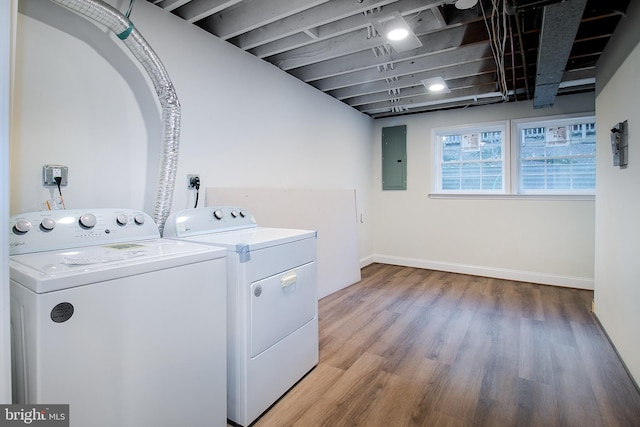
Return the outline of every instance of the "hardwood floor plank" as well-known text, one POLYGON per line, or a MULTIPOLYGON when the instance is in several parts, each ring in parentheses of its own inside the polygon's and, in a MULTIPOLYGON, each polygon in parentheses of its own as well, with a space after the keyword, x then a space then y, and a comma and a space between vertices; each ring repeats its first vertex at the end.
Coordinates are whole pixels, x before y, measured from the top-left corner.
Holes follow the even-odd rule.
POLYGON ((430 373, 426 380, 418 377, 416 382, 421 385, 419 394, 412 399, 411 404, 414 408, 410 421, 411 425, 427 426, 454 425, 463 425, 463 421, 459 418, 442 413, 438 408, 437 403, 438 397, 441 393, 450 376, 451 366, 427 359, 429 363, 428 366, 430 373))
POLYGON ((320 339, 320 364, 256 422, 256 426, 340 427, 345 426, 381 427, 394 426, 533 426, 602 426, 640 426, 640 395, 590 311, 594 292, 395 266, 374 264, 362 270, 362 280, 319 301, 320 339))
POLYGON ((562 403, 559 407, 559 422, 563 425, 576 425, 579 419, 581 426, 603 426, 604 422, 598 409, 595 395, 583 368, 585 363, 577 349, 573 347, 555 343, 552 347, 552 356, 554 385, 557 398, 562 397, 562 403))
POLYGON ((515 425, 522 427, 559 426, 561 400, 557 396, 552 386, 533 381, 526 379, 520 379, 517 397, 518 407, 517 419, 515 425))
POLYGON ((339 369, 346 370, 352 366, 364 352, 362 348, 340 339, 330 336, 320 339, 320 360, 325 364, 339 369))
POLYGON ((293 425, 298 426, 335 426, 358 425, 361 419, 365 418, 370 408, 390 374, 386 373, 382 368, 386 362, 384 358, 365 353, 341 377, 330 390, 325 393, 316 404, 303 414, 293 425))
POLYGON ((421 392, 421 387, 419 383, 401 377, 396 375, 390 375, 381 394, 359 425, 375 427, 386 427, 393 426, 402 427, 415 425, 412 419, 414 408, 413 401, 419 397, 421 392))
POLYGON ((453 364, 459 352, 461 345, 474 313, 468 310, 461 310, 457 311, 450 311, 439 329, 425 345, 426 349, 426 357, 446 364, 453 364))
POLYGON ((519 377, 549 385, 552 384, 552 378, 551 343, 546 332, 546 324, 543 322, 524 318, 520 320, 520 352, 518 360, 519 364, 519 369, 518 373, 519 377))
POLYGON ((521 283, 515 289, 520 297, 520 317, 541 321, 545 320, 543 302, 540 290, 540 286, 529 283, 521 283))
POLYGON ((640 408, 632 401, 628 402, 629 396, 634 396, 635 389, 633 384, 627 375, 621 363, 604 334, 596 324, 589 325, 581 322, 571 322, 583 362, 582 368, 589 381, 594 393, 598 409, 607 425, 614 426, 623 425, 624 420, 635 419, 640 426, 640 408))
POLYGON ((325 364, 319 364, 297 385, 287 393, 286 398, 278 402, 278 411, 267 411, 259 420, 256 424, 265 427, 270 427, 293 426, 302 416, 306 412, 310 410, 322 397, 341 377, 345 371, 325 364))
MULTIPOLYGON (((469 315, 469 322, 458 347, 448 376, 436 398, 436 407, 438 411, 461 419, 472 419, 479 399, 486 366, 490 353, 491 342, 483 332, 483 326, 470 321, 474 317, 469 315)), ((469 314, 468 310, 462 313, 469 314)))

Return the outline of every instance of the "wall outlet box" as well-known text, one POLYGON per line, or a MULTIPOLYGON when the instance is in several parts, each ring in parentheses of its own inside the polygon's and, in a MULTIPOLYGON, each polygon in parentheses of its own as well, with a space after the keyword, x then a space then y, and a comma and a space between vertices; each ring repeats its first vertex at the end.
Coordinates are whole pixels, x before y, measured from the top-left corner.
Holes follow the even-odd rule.
POLYGON ((198 189, 196 188, 200 186, 200 181, 199 174, 188 174, 187 177, 187 188, 190 189, 198 189))
POLYGON ((52 186, 57 187, 56 177, 61 179, 60 186, 66 186, 68 182, 68 169, 66 166, 58 165, 53 165, 49 164, 43 166, 43 186, 52 186))

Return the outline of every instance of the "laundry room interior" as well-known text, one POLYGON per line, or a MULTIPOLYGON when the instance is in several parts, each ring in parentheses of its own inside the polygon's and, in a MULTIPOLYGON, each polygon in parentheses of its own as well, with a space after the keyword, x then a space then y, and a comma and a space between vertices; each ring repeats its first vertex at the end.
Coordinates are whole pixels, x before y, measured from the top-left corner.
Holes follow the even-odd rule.
MULTIPOLYGON (((535 108, 533 99, 475 105, 473 98, 463 106, 376 117, 358 110, 267 62, 170 13, 152 1, 109 0, 105 2, 123 13, 132 4, 130 19, 161 60, 175 88, 180 105, 179 146, 175 183, 169 205, 171 214, 196 207, 236 206, 250 210, 258 226, 310 230, 317 232, 317 292, 320 333, 320 364, 288 393, 292 393, 315 373, 328 383, 336 372, 321 370, 324 355, 334 357, 330 339, 323 335, 323 313, 344 297, 345 307, 334 311, 347 316, 350 304, 367 296, 348 298, 349 287, 375 278, 379 266, 390 266, 396 275, 450 273, 465 280, 488 280, 491 287, 505 280, 531 288, 588 293, 588 307, 582 307, 615 358, 625 382, 627 417, 640 416, 640 342, 637 338, 639 311, 640 195, 634 184, 640 181, 640 143, 636 129, 640 126, 640 3, 631 0, 595 66, 595 83, 589 88, 558 96, 550 107, 535 108), (442 129, 501 122, 512 136, 519 122, 594 116, 596 129, 596 186, 591 192, 569 195, 527 195, 507 192, 440 194, 434 188, 435 135, 442 129), (400 190, 383 188, 383 131, 395 127, 406 128, 406 186, 400 190), (625 168, 612 165, 610 128, 626 120, 629 151, 625 168), (198 175, 199 189, 189 188, 190 175, 198 175)), ((1 2, 3 58, 1 103, 2 221, 23 213, 46 210, 47 203, 62 195, 65 209, 124 208, 153 214, 159 177, 162 173, 163 117, 155 88, 144 70, 113 32, 50 0, 6 0, 1 2), (68 169, 66 186, 43 186, 43 165, 63 165, 68 169)), ((12 403, 9 274, 9 226, 2 231, 2 291, 0 403, 12 403)), ((453 413, 430 425, 462 425, 453 413)), ((269 411, 255 425, 294 425, 269 418, 269 411)), ((585 369, 606 370, 596 362, 585 363, 585 369)), ((614 416, 601 409, 604 426, 614 416)), ((282 399, 292 413, 294 403, 282 399)), ((368 419, 363 425, 384 425, 368 419)), ((424 425, 415 419, 406 425, 424 425)), ((332 425, 349 425, 342 419, 332 425)), ((385 287, 386 278, 374 287, 385 287)))

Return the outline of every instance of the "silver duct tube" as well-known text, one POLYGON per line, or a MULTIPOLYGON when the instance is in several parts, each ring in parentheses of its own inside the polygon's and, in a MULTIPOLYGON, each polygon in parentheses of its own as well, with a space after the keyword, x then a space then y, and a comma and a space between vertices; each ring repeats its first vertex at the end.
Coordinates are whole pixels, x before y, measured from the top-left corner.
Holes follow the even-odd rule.
POLYGON ((162 121, 163 125, 161 166, 158 180, 156 200, 152 216, 162 233, 167 218, 170 212, 177 170, 178 153, 180 126, 180 104, 174 87, 165 68, 159 58, 130 20, 114 8, 100 0, 51 0, 103 25, 114 31, 144 68, 152 81, 162 109, 162 121))

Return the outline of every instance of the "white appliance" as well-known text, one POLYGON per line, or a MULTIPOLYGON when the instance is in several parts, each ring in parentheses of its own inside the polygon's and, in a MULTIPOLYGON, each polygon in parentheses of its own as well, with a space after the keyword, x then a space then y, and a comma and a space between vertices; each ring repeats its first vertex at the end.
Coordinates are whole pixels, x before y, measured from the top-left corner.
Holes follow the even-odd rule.
POLYGON ((10 270, 14 403, 70 405, 70 426, 75 427, 125 427, 226 426, 226 250, 216 247, 162 239, 152 219, 142 212, 124 209, 93 209, 25 213, 10 218, 10 270))
POLYGON ((225 206, 190 209, 171 214, 165 224, 163 237, 181 239, 225 247, 227 251, 228 293, 228 357, 227 362, 228 394, 227 417, 235 423, 246 427, 254 421, 318 363, 317 268, 317 237, 315 231, 259 227, 250 212, 242 208, 225 206))

